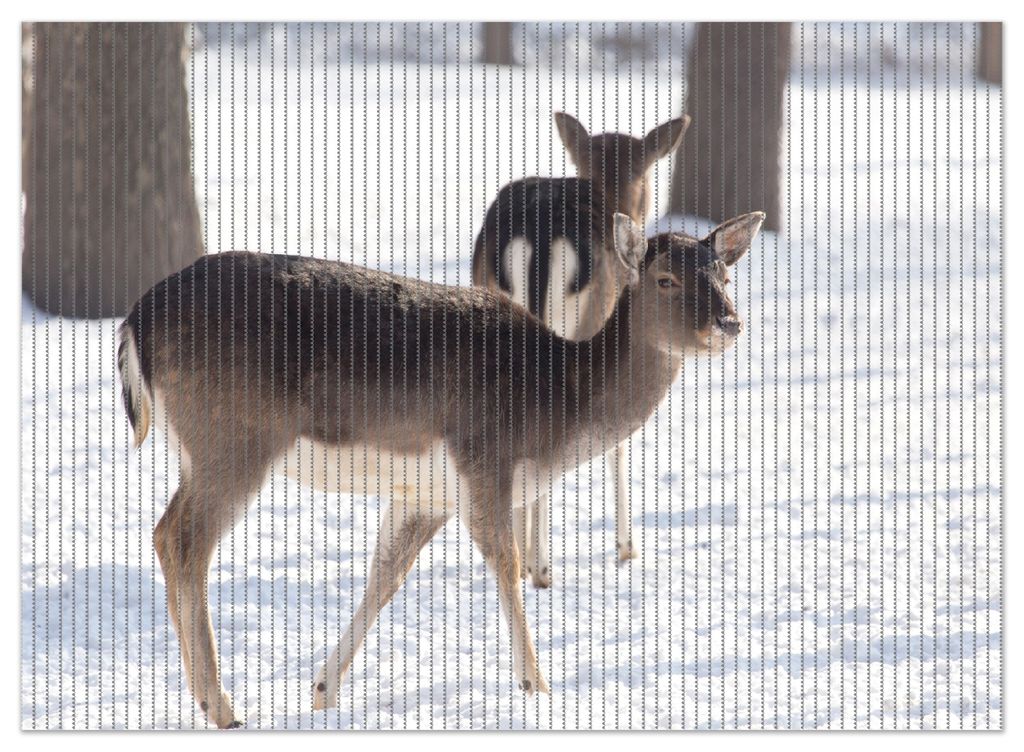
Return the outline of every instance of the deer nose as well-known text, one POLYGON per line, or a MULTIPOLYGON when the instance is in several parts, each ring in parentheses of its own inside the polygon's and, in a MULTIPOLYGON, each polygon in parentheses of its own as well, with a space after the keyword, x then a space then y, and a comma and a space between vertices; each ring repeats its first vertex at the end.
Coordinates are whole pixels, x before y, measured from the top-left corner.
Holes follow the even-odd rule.
POLYGON ((735 336, 739 334, 742 328, 742 322, 740 319, 733 317, 721 317, 717 317, 717 324, 723 333, 731 336, 735 336))

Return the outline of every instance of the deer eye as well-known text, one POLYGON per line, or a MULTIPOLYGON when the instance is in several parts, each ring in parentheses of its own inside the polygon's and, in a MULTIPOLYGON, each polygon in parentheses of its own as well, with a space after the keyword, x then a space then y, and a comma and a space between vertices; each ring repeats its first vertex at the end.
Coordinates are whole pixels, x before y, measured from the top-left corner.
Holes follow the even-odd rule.
POLYGON ((668 289, 680 286, 674 279, 673 277, 667 276, 663 276, 658 278, 657 283, 660 287, 664 289, 668 289))

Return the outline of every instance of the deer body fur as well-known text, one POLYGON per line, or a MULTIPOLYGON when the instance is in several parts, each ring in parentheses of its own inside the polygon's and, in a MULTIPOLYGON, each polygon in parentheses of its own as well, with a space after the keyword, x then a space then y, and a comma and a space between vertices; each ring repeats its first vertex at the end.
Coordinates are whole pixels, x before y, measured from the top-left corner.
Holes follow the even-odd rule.
POLYGON ((609 322, 593 338, 579 343, 559 337, 506 296, 484 289, 447 287, 336 262, 238 252, 209 256, 155 286, 137 303, 122 326, 119 359, 126 409, 140 443, 151 421, 172 430, 182 451, 181 482, 154 532, 154 544, 166 582, 168 605, 192 693, 212 721, 223 728, 239 724, 221 682, 207 602, 207 570, 218 540, 239 519, 273 467, 287 460, 310 483, 360 494, 390 487, 391 505, 383 516, 367 590, 348 630, 314 684, 314 706, 333 705, 343 677, 375 618, 400 585, 421 548, 456 511, 496 577, 502 609, 512 631, 513 667, 524 691, 546 691, 521 601, 519 553, 511 523, 513 505, 540 492, 532 479, 566 471, 589 459, 587 448, 619 443, 644 422, 670 387, 685 351, 716 351, 732 342, 739 325, 712 260, 715 250, 679 236, 645 242, 638 228, 623 215, 614 228, 627 286, 609 322), (694 308, 664 303, 683 283, 661 290, 667 278, 691 281, 694 308), (408 463, 427 461, 436 472, 410 476, 408 463))

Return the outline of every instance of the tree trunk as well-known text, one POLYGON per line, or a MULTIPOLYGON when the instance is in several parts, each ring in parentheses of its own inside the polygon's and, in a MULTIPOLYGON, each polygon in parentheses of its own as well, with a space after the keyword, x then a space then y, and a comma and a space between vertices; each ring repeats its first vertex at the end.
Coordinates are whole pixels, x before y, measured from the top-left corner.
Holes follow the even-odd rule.
POLYGON ((21 90, 22 96, 21 103, 22 107, 21 114, 21 191, 26 192, 28 170, 28 142, 29 124, 31 120, 31 91, 33 83, 31 74, 32 66, 32 44, 33 34, 31 22, 24 22, 22 26, 22 53, 21 90))
POLYGON ((123 316, 146 289, 203 254, 199 214, 194 194, 185 71, 185 37, 182 23, 36 23, 33 29, 35 44, 31 117, 28 127, 23 287, 39 308, 62 316, 91 317, 123 316))
POLYGON ((980 79, 989 83, 1002 85, 1002 22, 983 22, 979 24, 980 30, 979 48, 977 52, 977 75, 980 79))
POLYGON ((508 22, 484 22, 483 27, 483 39, 482 62, 486 64, 509 65, 515 64, 512 46, 512 24, 508 22))
POLYGON ((690 56, 687 74, 687 112, 693 120, 681 146, 670 194, 670 211, 709 218, 716 222, 752 211, 766 211, 765 228, 777 231, 781 228, 780 166, 784 87, 789 69, 791 29, 790 23, 700 23, 690 56))

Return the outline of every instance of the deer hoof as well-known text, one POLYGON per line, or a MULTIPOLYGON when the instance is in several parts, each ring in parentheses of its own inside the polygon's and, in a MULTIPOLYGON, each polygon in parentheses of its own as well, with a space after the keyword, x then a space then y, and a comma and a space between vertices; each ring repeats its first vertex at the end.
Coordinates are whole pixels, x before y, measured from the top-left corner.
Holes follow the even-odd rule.
POLYGON ((626 562, 626 561, 637 558, 638 554, 634 548, 631 540, 618 545, 618 558, 620 563, 626 562))
POLYGON ((222 729, 237 727, 233 724, 241 725, 241 721, 236 720, 229 696, 221 689, 216 697, 204 699, 199 702, 200 708, 206 715, 210 722, 222 729))
POLYGON ((550 587, 552 583, 552 579, 549 567, 543 567, 537 572, 532 572, 532 583, 535 588, 541 589, 545 589, 550 587))
POLYGON ((335 698, 334 693, 328 693, 325 682, 319 682, 314 686, 313 695, 313 710, 323 710, 331 708, 335 706, 335 698))
POLYGON ((527 696, 531 696, 537 692, 548 694, 550 693, 550 689, 543 675, 537 666, 533 666, 533 670, 527 670, 526 673, 529 678, 523 678, 519 684, 520 689, 525 692, 527 696))
POLYGON ((227 729, 234 729, 243 727, 243 723, 241 720, 235 719, 226 726, 227 729))

